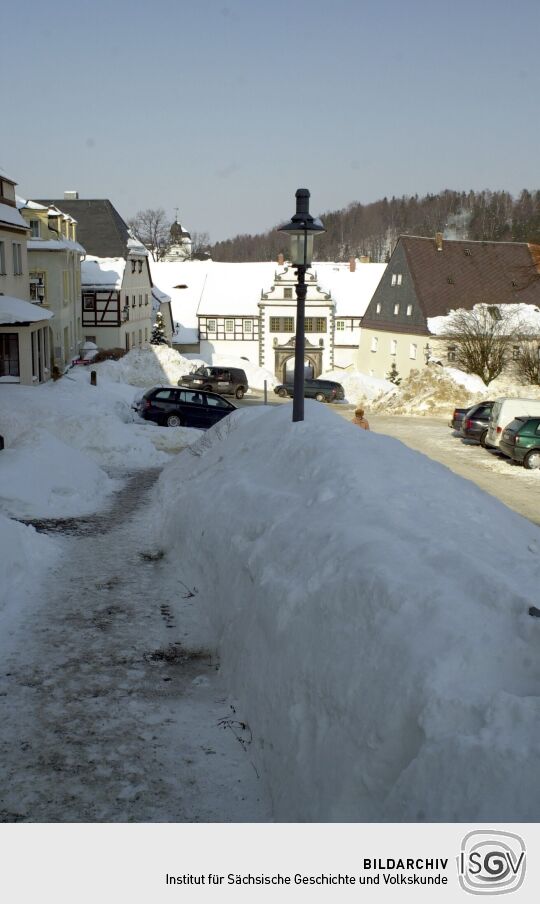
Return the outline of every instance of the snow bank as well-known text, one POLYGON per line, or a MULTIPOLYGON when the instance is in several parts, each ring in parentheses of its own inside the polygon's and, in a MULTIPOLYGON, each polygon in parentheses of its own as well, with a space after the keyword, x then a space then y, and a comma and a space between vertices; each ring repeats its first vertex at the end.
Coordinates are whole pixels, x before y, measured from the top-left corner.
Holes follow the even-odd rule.
POLYGON ((192 370, 194 362, 185 358, 173 349, 166 345, 150 345, 146 348, 131 350, 122 358, 117 361, 109 360, 94 366, 98 373, 98 380, 100 375, 109 380, 141 387, 146 389, 156 385, 165 384, 176 385, 179 378, 192 370))
POLYGON ((2 466, 0 470, 0 504, 3 510, 13 517, 53 518, 84 514, 95 511, 103 505, 110 494, 119 485, 86 455, 60 441, 45 430, 33 429, 22 433, 15 444, 2 452, 2 466))
POLYGON ((253 730, 253 752, 270 785, 277 821, 535 821, 540 808, 540 786, 534 781, 540 741, 540 621, 527 615, 530 604, 538 605, 540 530, 452 472, 388 437, 361 430, 307 399, 305 423, 291 424, 289 406, 245 410, 233 415, 166 467, 159 481, 156 515, 170 563, 185 583, 198 586, 197 605, 206 607, 225 671, 253 730))
POLYGON ((396 388, 390 381, 373 377, 356 370, 349 370, 345 371, 337 370, 331 370, 320 375, 320 379, 334 380, 340 383, 344 387, 346 399, 353 404, 357 404, 372 400, 380 395, 387 392, 393 393, 396 388))
POLYGON ((19 615, 22 607, 35 600, 36 587, 43 579, 44 569, 51 567, 59 555, 57 544, 50 538, 37 533, 34 528, 15 522, 0 513, 0 547, 2 551, 2 580, 0 584, 0 647, 8 629, 9 623, 19 615))
POLYGON ((399 386, 377 397, 369 407, 374 412, 410 415, 450 415, 454 407, 469 407, 480 401, 504 397, 527 398, 540 398, 540 386, 517 384, 504 375, 486 386, 478 375, 468 374, 454 368, 442 367, 434 364, 420 370, 413 370, 407 378, 403 379, 399 386))
POLYGON ((98 511, 119 484, 105 472, 127 472, 164 465, 172 456, 199 437, 200 431, 186 428, 168 429, 140 420, 131 408, 132 399, 142 391, 120 383, 112 383, 100 375, 97 388, 90 386, 88 369, 79 368, 55 383, 50 382, 39 387, 3 386, 0 398, 0 431, 7 446, 2 453, 0 476, 0 506, 5 513, 20 517, 69 517, 98 511))

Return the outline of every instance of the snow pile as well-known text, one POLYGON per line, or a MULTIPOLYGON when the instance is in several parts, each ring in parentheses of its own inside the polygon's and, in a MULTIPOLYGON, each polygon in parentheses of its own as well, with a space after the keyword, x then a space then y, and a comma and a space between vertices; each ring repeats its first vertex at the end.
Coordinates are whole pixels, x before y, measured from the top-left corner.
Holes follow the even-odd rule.
POLYGON ((36 517, 47 518, 78 515, 96 511, 103 505, 112 491, 118 487, 117 482, 113 480, 85 454, 63 443, 46 430, 33 428, 20 435, 16 444, 2 452, 2 467, 0 471, 0 505, 5 512, 14 517, 36 517))
POLYGON ((163 465, 176 453, 199 437, 200 431, 187 428, 171 429, 140 420, 130 406, 137 393, 134 387, 108 381, 100 375, 97 388, 90 386, 88 369, 79 368, 55 383, 50 382, 39 387, 3 386, 0 401, 0 432, 4 438, 6 449, 1 453, 0 484, 0 510, 18 517, 68 517, 98 511, 120 483, 106 472, 128 472, 163 465))
POLYGON ((211 365, 240 368, 245 371, 250 389, 263 390, 265 380, 269 390, 278 385, 278 381, 272 372, 253 363, 245 358, 236 356, 214 353, 212 356, 211 365))
POLYGON ((332 380, 341 384, 344 388, 346 399, 351 403, 356 405, 367 401, 371 401, 383 393, 395 391, 395 386, 390 381, 373 377, 356 370, 349 370, 345 371, 337 370, 331 370, 320 375, 320 379, 332 380))
POLYGON ((409 376, 403 379, 399 386, 375 399, 370 407, 373 412, 410 415, 447 415, 456 407, 470 407, 476 402, 489 397, 489 392, 481 381, 465 381, 458 377, 455 370, 432 365, 421 370, 412 370, 409 376))
POLYGON ((190 373, 194 366, 194 362, 189 360, 167 345, 150 345, 146 348, 133 349, 118 361, 108 360, 96 366, 99 374, 110 380, 146 388, 162 384, 176 385, 181 376, 190 373))
POLYGON ((530 604, 538 604, 540 534, 537 528, 447 469, 385 436, 359 430, 324 407, 306 400, 306 421, 292 425, 288 407, 244 410, 233 415, 167 466, 159 481, 155 512, 170 566, 188 586, 198 586, 197 607, 206 606, 225 672, 254 733, 250 752, 269 781, 277 821, 535 821, 540 807, 540 786, 534 780, 540 741, 540 621, 527 615, 530 604))
POLYGON ((26 603, 30 603, 35 596, 36 585, 44 579, 43 571, 54 563, 58 555, 58 547, 53 540, 36 532, 34 528, 15 522, 0 513, 0 547, 2 551, 2 580, 0 584, 0 610, 2 622, 2 636, 5 637, 8 621, 15 618, 20 614, 18 610, 26 603))

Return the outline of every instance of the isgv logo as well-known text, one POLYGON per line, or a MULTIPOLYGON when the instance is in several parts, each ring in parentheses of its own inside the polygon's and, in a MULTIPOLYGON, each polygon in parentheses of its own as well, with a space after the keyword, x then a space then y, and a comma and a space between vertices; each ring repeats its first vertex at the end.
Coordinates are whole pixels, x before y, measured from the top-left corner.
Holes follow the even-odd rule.
POLYGON ((526 860, 525 844, 519 835, 507 832, 491 830, 481 830, 471 832, 465 836, 462 842, 460 854, 457 860, 459 879, 462 889, 471 894, 484 895, 504 894, 514 891, 521 886, 525 878, 526 860))

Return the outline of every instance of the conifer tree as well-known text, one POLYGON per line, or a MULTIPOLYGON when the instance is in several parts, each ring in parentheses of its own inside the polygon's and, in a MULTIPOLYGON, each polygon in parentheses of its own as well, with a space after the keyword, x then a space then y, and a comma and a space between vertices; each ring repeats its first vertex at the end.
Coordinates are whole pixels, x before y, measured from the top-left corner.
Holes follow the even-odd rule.
POLYGON ((168 345, 167 340, 165 335, 165 331, 163 321, 163 316, 159 311, 156 316, 156 321, 153 326, 151 339, 150 340, 151 344, 158 345, 168 345))

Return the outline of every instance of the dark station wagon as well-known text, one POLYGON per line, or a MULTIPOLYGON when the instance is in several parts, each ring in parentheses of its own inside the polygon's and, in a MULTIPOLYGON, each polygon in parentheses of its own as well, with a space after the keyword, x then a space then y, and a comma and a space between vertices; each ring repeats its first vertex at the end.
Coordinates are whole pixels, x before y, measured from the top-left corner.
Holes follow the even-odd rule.
POLYGON ((530 417, 525 415, 516 417, 504 430, 500 441, 499 448, 502 452, 514 461, 523 463, 524 467, 528 469, 540 469, 540 417, 530 417))
MULTIPOLYGON (((316 379, 306 378, 304 382, 304 397, 309 398, 313 398, 320 402, 330 402, 338 400, 343 400, 345 397, 343 386, 337 382, 321 379, 316 379)), ((279 385, 274 388, 274 392, 279 396, 283 398, 289 397, 292 398, 294 394, 294 385, 292 380, 279 385)))
POLYGON ((159 386, 149 390, 136 402, 132 406, 142 418, 152 421, 161 426, 177 427, 181 426, 207 429, 237 409, 233 404, 219 395, 201 390, 192 390, 169 386, 159 386))

